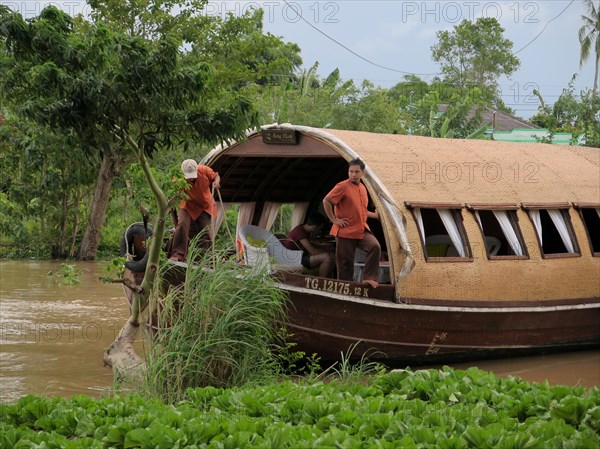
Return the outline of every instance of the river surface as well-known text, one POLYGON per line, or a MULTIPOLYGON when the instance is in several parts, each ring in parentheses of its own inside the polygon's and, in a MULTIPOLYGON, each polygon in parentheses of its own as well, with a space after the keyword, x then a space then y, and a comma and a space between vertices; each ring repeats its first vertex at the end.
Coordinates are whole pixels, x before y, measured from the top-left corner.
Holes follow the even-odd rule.
POLYGON ((114 339, 129 316, 127 305, 121 284, 104 284, 98 278, 105 275, 103 263, 77 263, 76 267, 80 272, 78 285, 65 285, 59 282, 57 276, 47 274, 61 269, 61 262, 0 261, 0 402, 12 402, 29 393, 53 396, 57 395, 69 397, 75 394, 85 394, 96 397, 109 393, 113 385, 112 369, 103 366, 103 351, 114 339))
MULTIPOLYGON (((98 278, 105 275, 104 264, 77 262, 76 267, 80 272, 78 285, 65 285, 59 282, 57 276, 47 274, 61 269, 61 262, 0 261, 0 402, 11 403, 28 394, 70 397, 75 394, 84 394, 94 397, 106 396, 113 392, 113 377, 111 369, 103 365, 103 351, 114 339, 130 315, 121 284, 103 284, 98 278)), ((582 351, 559 354, 456 364, 451 366, 462 369, 474 366, 501 376, 515 375, 529 381, 590 387, 600 387, 600 351, 582 351)))

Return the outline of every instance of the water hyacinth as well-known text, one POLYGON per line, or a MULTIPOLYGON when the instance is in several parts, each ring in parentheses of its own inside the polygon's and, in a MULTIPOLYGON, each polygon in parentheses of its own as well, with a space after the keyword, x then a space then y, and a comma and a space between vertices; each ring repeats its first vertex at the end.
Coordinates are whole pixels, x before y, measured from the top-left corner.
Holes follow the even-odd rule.
POLYGON ((421 449, 597 449, 600 445, 600 390, 529 383, 517 378, 502 379, 478 369, 462 371, 445 368, 441 370, 398 371, 365 378, 363 384, 347 383, 342 380, 294 382, 284 380, 268 385, 252 385, 229 388, 208 387, 188 389, 185 400, 173 405, 135 395, 113 397, 96 400, 81 396, 70 399, 27 396, 14 405, 0 406, 0 447, 8 449, 22 447, 75 448, 202 448, 213 449, 268 448, 421 449), (523 409, 515 405, 522 399, 527 405, 523 409))

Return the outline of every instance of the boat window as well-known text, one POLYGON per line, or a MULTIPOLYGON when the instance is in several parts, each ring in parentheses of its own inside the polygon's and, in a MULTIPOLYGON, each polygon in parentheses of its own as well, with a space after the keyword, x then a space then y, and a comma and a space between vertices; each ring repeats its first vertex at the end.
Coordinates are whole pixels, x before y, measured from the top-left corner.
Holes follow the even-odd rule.
POLYGON ((415 207, 413 211, 424 244, 426 260, 438 258, 471 258, 471 253, 462 222, 462 217, 459 209, 450 209, 415 207))
POLYGON ((530 209, 529 214, 537 235, 543 257, 555 255, 578 255, 579 251, 567 209, 530 209))
POLYGON ((579 212, 586 229, 591 249, 594 256, 600 256, 600 207, 595 208, 591 207, 589 208, 580 208, 579 212))
POLYGON ((475 210, 474 213, 482 233, 487 254, 489 259, 500 258, 506 256, 527 258, 526 250, 522 236, 518 224, 516 213, 514 210, 475 210))

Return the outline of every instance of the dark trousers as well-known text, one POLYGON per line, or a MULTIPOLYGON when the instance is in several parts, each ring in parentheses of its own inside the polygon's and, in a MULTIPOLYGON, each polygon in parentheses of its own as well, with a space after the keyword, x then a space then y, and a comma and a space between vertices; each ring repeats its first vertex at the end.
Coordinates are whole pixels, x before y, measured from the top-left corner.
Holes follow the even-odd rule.
POLYGON ((186 261, 187 257, 189 241, 202 232, 199 242, 199 246, 204 249, 209 249, 212 243, 208 231, 208 227, 211 222, 211 217, 208 213, 204 212, 195 220, 193 221, 185 209, 179 209, 178 216, 178 223, 175 229, 172 244, 170 258, 176 257, 180 261, 186 261))
POLYGON ((365 231, 363 239, 352 239, 336 237, 336 258, 338 274, 338 279, 352 281, 354 273, 354 266, 356 247, 366 252, 363 276, 363 280, 378 280, 379 263, 381 252, 381 248, 379 242, 371 232, 365 231))

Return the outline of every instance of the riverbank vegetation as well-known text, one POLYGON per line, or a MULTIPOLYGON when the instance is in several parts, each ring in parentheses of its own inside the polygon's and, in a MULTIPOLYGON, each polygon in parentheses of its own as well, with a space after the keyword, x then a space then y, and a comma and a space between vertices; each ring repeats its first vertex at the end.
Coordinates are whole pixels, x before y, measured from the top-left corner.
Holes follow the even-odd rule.
POLYGON ((146 367, 142 388, 150 395, 172 403, 184 399, 187 388, 208 386, 221 387, 239 386, 250 383, 273 381, 281 371, 281 347, 285 346, 284 340, 279 334, 279 323, 283 322, 286 305, 286 294, 274 286, 274 282, 264 269, 246 269, 222 252, 208 251, 202 256, 193 243, 188 258, 198 261, 203 268, 189 267, 184 271, 177 266, 164 269, 164 273, 159 278, 158 285, 162 284, 162 276, 180 276, 184 281, 175 287, 171 287, 166 295, 154 295, 150 305, 156 329, 150 341, 146 357, 146 367))
POLYGON ((502 449, 595 449, 600 447, 600 390, 531 383, 512 377, 502 379, 477 369, 462 371, 445 368, 441 370, 403 370, 361 378, 361 382, 320 381, 304 382, 283 381, 270 385, 257 385, 225 389, 210 387, 188 389, 183 400, 170 404, 136 395, 126 395, 94 400, 82 395, 69 399, 28 396, 11 405, 2 405, 0 409, 0 446, 7 449, 23 447, 68 448, 172 448, 176 447, 225 449, 260 448, 413 448, 458 449, 468 447, 502 449))

